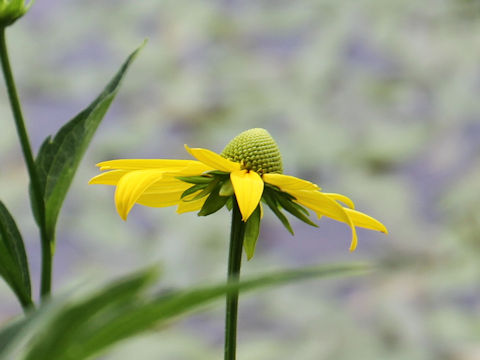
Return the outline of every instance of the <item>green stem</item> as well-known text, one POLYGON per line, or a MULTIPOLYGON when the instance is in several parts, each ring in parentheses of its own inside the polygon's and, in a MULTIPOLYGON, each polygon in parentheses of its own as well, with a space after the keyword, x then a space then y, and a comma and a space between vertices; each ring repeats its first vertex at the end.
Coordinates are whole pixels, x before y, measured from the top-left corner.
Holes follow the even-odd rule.
MULTIPOLYGON (((228 282, 237 282, 239 281, 245 228, 245 224, 242 220, 242 217, 237 203, 234 197, 232 213, 231 233, 228 264, 228 282)), ((235 360, 236 356, 236 339, 237 325, 238 303, 238 290, 227 293, 226 304, 225 342, 225 360, 235 360)))
POLYGON ((31 299, 25 300, 21 297, 20 296, 16 298, 18 298, 23 310, 26 315, 30 310, 35 309, 35 305, 31 299))
POLYGON ((5 33, 5 28, 0 28, 0 55, 1 63, 11 107, 24 158, 26 163, 30 180, 33 197, 32 202, 32 208, 36 210, 40 224, 39 223, 42 249, 41 297, 43 298, 50 294, 51 288, 52 260, 52 249, 50 240, 46 230, 45 209, 41 188, 33 155, 24 120, 8 56, 5 33))

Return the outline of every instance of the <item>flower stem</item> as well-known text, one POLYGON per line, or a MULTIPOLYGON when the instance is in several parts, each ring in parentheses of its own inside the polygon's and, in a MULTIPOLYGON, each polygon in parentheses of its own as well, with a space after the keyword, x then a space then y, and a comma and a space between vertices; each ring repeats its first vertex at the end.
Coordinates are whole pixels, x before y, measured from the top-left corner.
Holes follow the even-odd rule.
MULTIPOLYGON (((232 218, 230 243, 228 265, 228 283, 238 282, 240 275, 243 243, 244 239, 245 227, 236 199, 234 197, 233 201, 232 218)), ((226 305, 225 340, 225 345, 224 360, 235 360, 236 356, 236 340, 237 324, 238 302, 238 290, 227 292, 226 305)))
POLYGON ((5 28, 0 28, 0 59, 12 111, 24 158, 26 163, 31 185, 32 194, 33 196, 32 203, 32 207, 38 215, 42 249, 42 265, 41 288, 41 294, 42 298, 50 294, 51 288, 52 260, 52 249, 50 240, 46 229, 45 212, 45 207, 38 175, 22 112, 8 56, 8 52, 6 43, 5 28))

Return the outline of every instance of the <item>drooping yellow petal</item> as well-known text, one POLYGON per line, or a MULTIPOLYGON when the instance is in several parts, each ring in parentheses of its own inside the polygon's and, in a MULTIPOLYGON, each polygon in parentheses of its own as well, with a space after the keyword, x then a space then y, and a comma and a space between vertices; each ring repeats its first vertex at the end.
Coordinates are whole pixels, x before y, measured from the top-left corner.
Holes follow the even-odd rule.
POLYGON ((317 190, 317 191, 321 190, 319 186, 315 184, 305 180, 292 176, 280 174, 272 173, 263 174, 263 180, 267 183, 274 185, 278 187, 283 191, 287 192, 301 190, 308 190, 312 191, 317 190))
POLYGON ((113 185, 117 185, 118 181, 122 178, 121 177, 128 173, 128 171, 122 170, 112 170, 114 171, 110 171, 103 173, 102 173, 90 179, 89 184, 94 184, 113 185))
POLYGON ((209 171, 216 170, 216 169, 203 163, 199 161, 192 161, 192 163, 185 167, 171 172, 172 176, 191 176, 200 175, 205 172, 209 171))
POLYGON ((290 191, 289 193, 296 198, 297 202, 313 210, 319 215, 324 215, 335 219, 339 219, 346 222, 346 217, 345 213, 342 209, 342 206, 332 199, 322 193, 318 191, 308 191, 298 190, 296 191, 290 191), (321 214, 317 213, 321 210, 321 214))
POLYGON ((161 194, 169 192, 182 192, 194 185, 186 183, 174 178, 169 178, 168 175, 164 175, 161 179, 147 188, 144 192, 144 194, 161 194))
POLYGON ((388 230, 382 223, 375 219, 359 211, 348 209, 344 209, 352 220, 355 226, 363 227, 369 229, 379 231, 388 234, 388 230))
POLYGON ((350 247, 350 251, 354 251, 357 245, 358 240, 354 223, 347 212, 345 208, 344 208, 334 200, 326 195, 318 191, 293 191, 289 192, 294 196, 299 203, 313 210, 319 217, 324 215, 338 221, 346 222, 351 228, 352 234, 352 238, 350 247))
POLYGON ((98 167, 102 170, 111 170, 115 169, 132 170, 150 169, 169 168, 182 168, 193 165, 199 162, 192 160, 161 159, 120 159, 116 160, 113 160, 101 162, 96 165, 98 167))
POLYGON ((190 148, 185 144, 185 149, 194 157, 206 165, 218 170, 226 172, 231 172, 240 170, 241 166, 240 164, 229 160, 214 152, 207 149, 197 148, 190 148))
POLYGON ((231 173, 230 176, 240 211, 242 215, 242 220, 246 222, 256 208, 259 203, 263 193, 264 185, 262 178, 254 171, 240 170, 231 173))
POLYGON ((171 192, 151 194, 143 193, 136 201, 136 203, 146 206, 153 207, 166 207, 176 205, 181 201, 181 196, 184 191, 176 192, 171 192))
POLYGON ((178 204, 177 209, 177 213, 180 214, 188 212, 196 211, 200 210, 203 206, 207 198, 207 196, 197 200, 191 201, 185 202, 187 201, 180 201, 178 204))
POLYGON ((346 196, 341 194, 331 193, 322 193, 325 195, 335 200, 343 202, 346 205, 352 209, 356 208, 352 200, 346 196))
POLYGON ((148 170, 142 170, 132 171, 124 175, 118 182, 115 193, 115 201, 118 213, 122 219, 126 220, 129 212, 135 203, 148 187, 160 180, 164 174, 164 171, 153 169, 148 170))

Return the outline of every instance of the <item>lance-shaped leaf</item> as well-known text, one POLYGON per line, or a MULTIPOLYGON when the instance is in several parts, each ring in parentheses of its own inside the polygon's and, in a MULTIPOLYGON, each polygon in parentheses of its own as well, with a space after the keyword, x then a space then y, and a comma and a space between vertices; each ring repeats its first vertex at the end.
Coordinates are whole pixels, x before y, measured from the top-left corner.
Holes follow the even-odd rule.
POLYGON ((0 200, 0 276, 2 276, 17 296, 23 307, 27 307, 32 303, 31 296, 31 289, 29 271, 27 259, 23 242, 21 235, 12 216, 0 200))
MULTIPOLYGON (((45 205, 46 228, 49 235, 53 239, 56 222, 61 207, 79 164, 95 132, 116 95, 124 75, 138 53, 144 44, 129 56, 120 69, 98 97, 85 109, 61 128, 54 137, 48 137, 41 146, 36 161, 37 169, 45 205)), ((36 215, 37 223, 41 224, 37 210, 36 215)))
POLYGON ((269 191, 264 191, 263 198, 266 203, 282 223, 287 230, 293 235, 294 235, 294 233, 288 220, 284 214, 283 214, 279 208, 277 203, 277 199, 273 196, 271 194, 269 191))
POLYGON ((198 216, 207 216, 216 212, 222 208, 226 203, 229 197, 219 196, 219 192, 222 185, 218 183, 215 188, 211 191, 203 206, 199 212, 198 211, 198 216))
POLYGON ((261 214, 260 204, 259 204, 246 223, 244 241, 243 245, 247 256, 247 261, 253 258, 255 251, 256 245, 260 230, 260 226, 261 214))
POLYGON ((44 304, 21 320, 0 332, 0 360, 74 360, 91 359, 116 343, 154 328, 160 330, 159 326, 170 323, 175 319, 219 298, 232 291, 247 291, 312 278, 363 273, 370 268, 361 264, 337 264, 295 269, 285 271, 243 280, 239 282, 206 286, 183 290, 177 290, 155 295, 148 295, 155 274, 150 271, 134 275, 87 295, 56 298, 44 304))

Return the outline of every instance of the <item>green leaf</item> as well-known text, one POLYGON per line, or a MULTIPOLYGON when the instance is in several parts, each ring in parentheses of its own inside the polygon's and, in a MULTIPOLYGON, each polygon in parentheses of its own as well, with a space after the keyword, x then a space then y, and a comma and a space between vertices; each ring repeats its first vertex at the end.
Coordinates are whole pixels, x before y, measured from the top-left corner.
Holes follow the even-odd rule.
POLYGON ((290 235, 294 235, 294 233, 288 220, 278 207, 277 200, 271 196, 271 195, 268 191, 264 191, 262 198, 273 212, 278 218, 282 223, 287 230, 292 234, 290 235))
MULTIPOLYGON (((59 297, 43 303, 41 307, 29 313, 22 319, 13 323, 0 332, 0 360, 19 359, 36 359, 35 353, 30 352, 26 354, 32 348, 38 350, 38 359, 54 359, 71 359, 67 349, 76 342, 73 337, 80 331, 89 331, 91 327, 89 321, 94 321, 102 316, 106 312, 118 312, 122 307, 136 302, 157 277, 157 272, 152 269, 132 274, 101 289, 95 291, 89 290, 87 294, 84 289, 59 297), (45 336, 45 328, 52 332, 52 336, 45 336), (43 340, 38 343, 33 342, 39 337, 43 340), (26 353, 20 357, 19 352, 26 353), (30 342, 34 346, 26 346, 30 342)), ((77 347, 82 344, 77 343, 77 347)))
POLYGON ((187 177, 177 177, 177 179, 181 180, 181 181, 193 184, 207 184, 214 180, 214 177, 206 176, 191 176, 187 177))
POLYGON ((233 198, 232 196, 228 198, 226 203, 225 205, 229 211, 231 211, 233 207, 233 198))
POLYGON ((202 209, 198 212, 198 216, 206 216, 214 213, 222 208, 226 203, 229 197, 221 196, 219 195, 219 191, 221 187, 221 184, 217 184, 217 186, 213 189, 203 205, 202 209))
POLYGON ((211 171, 210 171, 206 174, 217 176, 224 178, 229 178, 231 173, 218 170, 213 170, 211 171))
POLYGON ((275 191, 274 193, 279 200, 281 199, 284 201, 288 201, 294 205, 300 211, 306 216, 308 217, 310 215, 307 209, 306 209, 302 206, 292 201, 297 200, 293 196, 285 192, 278 190, 280 191, 275 191))
POLYGON ((94 292, 77 294, 54 299, 44 304, 37 310, 30 313, 23 319, 0 331, 0 360, 82 360, 104 353, 106 349, 123 340, 154 328, 158 331, 162 325, 169 323, 173 320, 217 299, 224 297, 227 293, 235 291, 247 291, 312 278, 363 273, 370 268, 362 264, 338 264, 296 269, 255 277, 236 283, 221 284, 152 295, 149 294, 155 275, 151 270, 127 278, 94 292))
POLYGON ((211 182, 205 187, 202 188, 204 189, 192 198, 190 199, 185 199, 182 201, 188 202, 197 200, 202 198, 208 195, 217 187, 219 181, 220 180, 216 179, 215 180, 211 182))
MULTIPOLYGON (((36 164, 45 205, 46 227, 49 235, 53 239, 57 219, 61 207, 79 164, 96 130, 116 95, 122 80, 127 70, 145 43, 131 54, 100 95, 85 109, 61 128, 53 139, 49 137, 43 142, 36 159, 36 164)), ((36 217, 37 223, 41 223, 36 210, 36 217)))
POLYGON ((16 321, 3 328, 0 333, 0 356, 1 360, 10 358, 14 359, 15 357, 10 353, 10 349, 15 347, 17 341, 21 341, 22 337, 25 337, 25 332, 24 330, 27 325, 33 318, 33 316, 29 316, 28 320, 22 319, 16 321))
POLYGON ((184 199, 185 197, 198 191, 201 190, 205 189, 208 185, 209 184, 196 184, 198 185, 194 185, 186 190, 181 194, 181 199, 184 199))
POLYGON ((306 216, 305 217, 305 212, 306 212, 308 216, 308 211, 300 205, 299 205, 291 200, 283 197, 282 196, 278 196, 277 198, 278 202, 283 208, 296 217, 309 225, 316 227, 318 227, 318 225, 313 222, 306 216))
POLYGON ((27 258, 22 237, 13 218, 3 203, 0 200, 0 276, 2 276, 14 292, 24 308, 32 304, 30 278, 27 258))
POLYGON ((260 217, 261 213, 259 204, 255 210, 248 219, 246 223, 244 239, 244 247, 247 257, 247 261, 253 258, 255 251, 256 243, 259 235, 260 227, 260 217))

